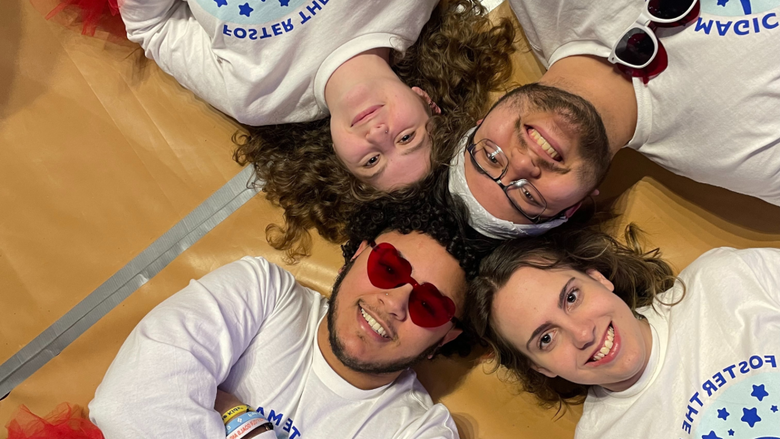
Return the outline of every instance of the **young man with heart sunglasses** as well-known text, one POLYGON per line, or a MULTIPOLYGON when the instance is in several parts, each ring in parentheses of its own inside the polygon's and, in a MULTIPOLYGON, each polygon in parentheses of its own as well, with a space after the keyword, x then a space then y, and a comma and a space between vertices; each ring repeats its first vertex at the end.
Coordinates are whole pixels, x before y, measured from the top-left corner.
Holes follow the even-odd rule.
POLYGON ((286 438, 458 438, 458 430, 446 408, 433 402, 408 367, 450 345, 463 332, 457 320, 463 313, 467 279, 476 276, 479 260, 495 243, 481 239, 467 226, 464 207, 451 201, 439 202, 448 196, 443 183, 434 195, 399 204, 379 200, 366 207, 347 225, 350 241, 343 246, 345 261, 329 299, 297 283, 290 273, 264 259, 248 257, 214 271, 163 302, 141 321, 119 352, 90 404, 90 417, 108 438, 171 437, 213 438, 225 433, 242 436, 245 429, 264 426, 241 437, 270 436, 269 427, 286 438), (236 417, 250 408, 257 414, 236 417), (244 431, 232 424, 247 421, 244 431))
POLYGON ((594 193, 615 154, 624 147, 636 149, 653 161, 675 173, 780 205, 780 56, 780 0, 757 1, 688 0, 508 0, 536 56, 548 70, 537 84, 530 84, 509 93, 493 107, 475 131, 466 136, 450 169, 451 189, 465 199, 472 213, 472 224, 490 236, 501 237, 538 234, 566 220, 583 199, 594 193), (486 169, 472 150, 496 159, 497 169, 486 169), (534 203, 518 204, 524 196, 534 203))

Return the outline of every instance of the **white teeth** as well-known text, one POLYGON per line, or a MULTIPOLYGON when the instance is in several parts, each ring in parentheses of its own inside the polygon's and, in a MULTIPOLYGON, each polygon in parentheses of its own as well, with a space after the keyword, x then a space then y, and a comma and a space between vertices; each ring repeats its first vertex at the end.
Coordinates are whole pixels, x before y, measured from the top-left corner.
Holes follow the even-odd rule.
POLYGON ((551 146, 547 140, 543 137, 534 129, 530 127, 529 132, 530 137, 553 159, 556 160, 560 157, 556 150, 551 146))
POLYGON ((603 346, 592 358, 593 361, 598 361, 603 358, 609 353, 613 346, 614 342, 614 330, 612 326, 610 326, 607 332, 607 336, 603 346))
POLYGON ((389 338, 387 333, 380 323, 379 323, 364 310, 360 308, 361 313, 363 317, 369 325, 376 333, 385 338, 389 338))

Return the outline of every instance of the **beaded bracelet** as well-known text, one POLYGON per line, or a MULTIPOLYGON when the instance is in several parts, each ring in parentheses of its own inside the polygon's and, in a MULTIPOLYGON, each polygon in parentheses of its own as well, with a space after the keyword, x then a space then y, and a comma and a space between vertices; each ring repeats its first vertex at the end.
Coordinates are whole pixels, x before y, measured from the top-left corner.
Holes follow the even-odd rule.
POLYGON ((222 416, 223 423, 226 424, 237 415, 245 413, 255 411, 247 405, 243 404, 234 407, 225 412, 222 416))
POLYGON ((273 429, 272 423, 268 421, 261 417, 260 418, 256 418, 246 421, 228 435, 226 439, 240 439, 244 437, 253 431, 259 428, 266 427, 264 431, 268 431, 273 429))
POLYGON ((229 421, 226 425, 226 435, 228 436, 237 429, 243 424, 249 421, 255 419, 260 419, 266 421, 259 413, 252 411, 251 412, 243 413, 229 421))

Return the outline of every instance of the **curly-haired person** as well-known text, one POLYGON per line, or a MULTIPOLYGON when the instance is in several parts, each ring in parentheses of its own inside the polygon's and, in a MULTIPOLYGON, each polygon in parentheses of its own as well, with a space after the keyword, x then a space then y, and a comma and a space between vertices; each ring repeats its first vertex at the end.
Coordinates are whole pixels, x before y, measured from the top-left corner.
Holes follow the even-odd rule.
MULTIPOLYGON (((453 0, 442 3, 422 30, 417 42, 404 50, 395 46, 387 56, 388 66, 406 86, 424 90, 434 105, 421 129, 397 131, 385 113, 386 107, 357 128, 347 127, 361 137, 360 143, 368 148, 352 160, 340 153, 343 123, 331 108, 331 118, 305 123, 247 127, 248 134, 237 136, 236 160, 241 164, 253 164, 269 200, 284 208, 284 226, 272 225, 267 229, 269 241, 275 248, 288 250, 288 255, 293 258, 306 254, 310 246, 309 230, 314 228, 327 240, 340 243, 347 239, 344 224, 362 203, 377 199, 390 189, 396 198, 401 199, 429 186, 432 177, 426 172, 450 161, 459 139, 484 114, 490 91, 500 90, 512 74, 510 56, 514 51, 515 29, 506 19, 494 25, 488 20, 486 11, 477 0, 453 0), (408 182, 423 179, 416 184, 398 185, 377 184, 395 165, 394 150, 406 150, 407 135, 414 135, 413 142, 426 141, 428 153, 402 165, 399 171, 408 182)), ((349 116, 346 121, 351 124, 354 116, 349 116)))
POLYGON ((344 246, 344 263, 329 299, 297 283, 290 273, 264 259, 247 257, 221 268, 194 282, 155 308, 135 328, 113 362, 90 405, 90 417, 108 438, 219 437, 227 431, 220 413, 241 402, 255 410, 262 422, 246 418, 249 427, 270 421, 283 438, 458 438, 457 428, 445 406, 433 403, 409 366, 431 357, 460 336, 468 279, 476 275, 480 258, 490 245, 471 239, 462 205, 438 203, 446 197, 426 196, 397 203, 385 198, 364 206, 346 228, 351 240, 344 246))
POLYGON ((701 256, 675 278, 669 265, 662 260, 657 249, 646 253, 638 243, 636 229, 627 228, 625 246, 607 235, 584 230, 551 233, 542 237, 518 239, 506 243, 484 260, 468 297, 469 320, 494 349, 496 363, 506 367, 512 377, 546 406, 584 403, 583 414, 577 426, 575 438, 680 437, 702 438, 749 437, 777 437, 780 430, 777 411, 780 376, 778 365, 780 330, 780 249, 714 249, 701 256))

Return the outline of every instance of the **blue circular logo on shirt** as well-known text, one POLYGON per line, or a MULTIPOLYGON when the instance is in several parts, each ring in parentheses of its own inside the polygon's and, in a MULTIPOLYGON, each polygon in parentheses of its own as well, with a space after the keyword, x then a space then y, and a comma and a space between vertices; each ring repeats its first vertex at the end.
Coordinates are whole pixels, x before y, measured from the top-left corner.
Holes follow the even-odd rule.
POLYGON ((315 14, 323 5, 316 0, 196 0, 198 4, 208 13, 223 22, 248 25, 256 25, 277 22, 283 17, 292 13, 305 4, 312 6, 315 14))
POLYGON ((692 438, 713 439, 741 438, 748 439, 780 439, 780 373, 776 372, 758 374, 730 387, 714 401, 703 414, 699 424, 692 438))
POLYGON ((780 4, 780 0, 700 0, 701 6, 701 11, 705 13, 717 16, 742 16, 761 13, 777 8, 780 4))

